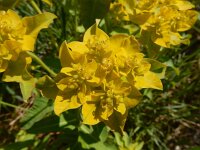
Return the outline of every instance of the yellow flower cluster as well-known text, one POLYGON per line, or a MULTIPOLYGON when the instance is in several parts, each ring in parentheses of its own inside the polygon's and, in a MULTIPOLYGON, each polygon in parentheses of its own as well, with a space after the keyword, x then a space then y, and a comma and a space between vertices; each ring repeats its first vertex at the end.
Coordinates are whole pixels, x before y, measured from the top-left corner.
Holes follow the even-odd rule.
POLYGON ((97 124, 97 123, 102 121, 115 130, 122 132, 128 109, 134 107, 139 101, 141 97, 139 90, 143 88, 147 88, 162 89, 162 83, 155 73, 150 71, 151 65, 144 57, 144 56, 140 51, 139 45, 137 41, 134 37, 121 34, 110 37, 100 29, 95 24, 86 31, 82 42, 78 42, 76 41, 69 43, 64 42, 61 47, 59 56, 63 67, 57 77, 57 86, 59 90, 55 99, 54 110, 57 115, 58 115, 67 110, 77 108, 82 106, 82 115, 83 123, 91 125, 97 124), (119 120, 116 123, 115 120, 119 120), (117 126, 116 128, 112 126, 117 126))
MULTIPOLYGON (((140 26, 142 31, 150 32, 152 41, 157 44, 163 47, 168 47, 168 48, 172 45, 178 45, 182 43, 188 44, 189 40, 182 36, 179 32, 185 31, 190 29, 193 25, 196 22, 198 13, 195 11, 190 9, 194 8, 194 5, 189 2, 190 1, 184 0, 148 0, 118 0, 118 4, 114 3, 115 4, 111 5, 111 10, 113 10, 116 6, 120 5, 121 7, 119 8, 126 8, 124 9, 123 9, 125 16, 124 15, 125 20, 129 20, 139 25, 140 26)), ((122 14, 121 10, 118 14, 122 14)))
POLYGON ((112 15, 111 15, 114 20, 116 20, 118 22, 122 20, 129 21, 128 12, 126 11, 126 7, 121 3, 117 2, 113 2, 112 4, 111 2, 110 9, 111 10, 109 10, 112 15))
POLYGON ((7 68, 8 62, 11 59, 16 59, 16 58, 19 53, 19 52, 21 49, 20 47, 22 46, 21 42, 24 38, 25 32, 26 30, 21 20, 18 15, 14 12, 10 10, 6 11, 8 12, 2 11, 0 11, 0 72, 3 72, 7 68))
POLYGON ((26 17, 22 19, 13 11, 11 10, 7 10, 9 11, 0 11, 0 72, 4 72, 6 69, 9 63, 9 61, 16 61, 22 51, 33 50, 34 48, 35 41, 37 37, 38 32, 42 29, 47 27, 52 21, 56 16, 50 13, 45 13, 30 17, 26 17))

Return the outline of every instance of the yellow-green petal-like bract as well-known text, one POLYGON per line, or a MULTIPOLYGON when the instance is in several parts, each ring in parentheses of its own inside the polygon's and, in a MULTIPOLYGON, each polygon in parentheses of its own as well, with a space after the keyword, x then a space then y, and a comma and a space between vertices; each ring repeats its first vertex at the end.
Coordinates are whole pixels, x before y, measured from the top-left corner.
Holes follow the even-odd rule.
MULTIPOLYGON (((33 16, 21 18, 17 13, 12 10, 9 10, 5 11, 0 11, 0 53, 1 51, 0 58, 0 72, 4 72, 6 69, 8 65, 9 61, 14 61, 18 58, 19 54, 23 51, 33 51, 34 49, 34 45, 38 34, 40 30, 48 27, 49 25, 56 17, 55 15, 47 12, 33 16)), ((15 81, 17 80, 12 80, 15 81)))
POLYGON ((83 38, 83 42, 74 41, 69 43, 64 41, 61 46, 59 55, 61 62, 62 68, 56 79, 56 84, 59 91, 55 99, 54 106, 54 110, 57 115, 69 109, 75 109, 81 106, 82 110, 82 119, 84 124, 94 125, 100 122, 103 122, 111 128, 111 129, 122 133, 123 129, 129 109, 136 106, 139 102, 142 96, 139 90, 143 88, 152 88, 162 90, 162 85, 161 81, 157 75, 151 71, 151 64, 144 58, 144 54, 141 53, 139 44, 135 37, 122 34, 116 35, 109 37, 105 32, 98 28, 98 24, 95 24, 87 30, 83 38))
POLYGON ((116 16, 116 20, 120 19, 127 21, 127 20, 139 25, 142 31, 147 31, 142 33, 147 33, 152 36, 149 38, 156 44, 160 46, 169 48, 172 46, 180 45, 181 43, 188 44, 189 40, 184 38, 179 32, 187 31, 193 26, 197 19, 198 13, 197 11, 193 10, 194 6, 190 1, 186 0, 130 0, 118 0, 111 4, 110 12, 116 16))
POLYGON ((2 80, 6 82, 19 82, 23 98, 26 102, 31 95, 32 91, 35 87, 36 80, 29 72, 29 66, 32 62, 32 58, 25 51, 33 51, 36 39, 38 34, 40 30, 48 27, 49 25, 56 17, 55 15, 47 12, 33 16, 26 17, 22 18, 14 11, 10 9, 6 11, 0 11, 0 72, 3 72, 2 80))

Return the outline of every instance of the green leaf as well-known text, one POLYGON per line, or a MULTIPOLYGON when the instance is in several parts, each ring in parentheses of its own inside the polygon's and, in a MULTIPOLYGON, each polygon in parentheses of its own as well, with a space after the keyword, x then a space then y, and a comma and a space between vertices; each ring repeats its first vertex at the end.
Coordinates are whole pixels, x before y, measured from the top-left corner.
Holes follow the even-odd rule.
POLYGON ((26 130, 30 128, 37 122, 42 119, 48 114, 51 112, 53 112, 53 105, 52 101, 48 101, 48 99, 41 97, 36 97, 35 99, 32 107, 26 111, 24 116, 23 117, 20 121, 22 125, 22 128, 26 130))
POLYGON ((114 132, 115 140, 118 146, 119 146, 123 147, 124 145, 124 144, 122 140, 122 135, 120 133, 116 132, 114 132))
POLYGON ((103 150, 101 149, 112 150, 117 150, 117 147, 113 144, 106 144, 106 140, 108 139, 108 131, 104 124, 103 123, 99 123, 101 124, 95 125, 89 128, 88 126, 84 125, 83 125, 79 128, 81 129, 79 135, 78 141, 81 143, 82 147, 83 148, 88 149, 103 150))
POLYGON ((196 146, 190 149, 188 150, 200 150, 200 146, 196 146))
POLYGON ((132 137, 125 132, 124 131, 123 135, 118 134, 120 133, 115 132, 114 135, 115 135, 115 139, 117 143, 117 146, 118 144, 120 150, 141 150, 144 144, 143 142, 134 142, 132 141, 132 137))
POLYGON ((173 61, 171 59, 163 63, 166 65, 166 66, 172 68, 175 72, 177 76, 178 74, 179 76, 180 72, 179 68, 175 67, 173 61))
POLYGON ((81 19, 85 28, 87 28, 94 24, 95 23, 95 19, 101 19, 105 16, 109 9, 111 0, 80 0, 81 8, 81 19))
MULTIPOLYGON (((12 143, 4 147, 3 150, 23 150, 23 148, 25 148, 29 147, 33 145, 35 141, 33 140, 29 140, 21 142, 12 143)), ((0 149, 2 150, 1 147, 0 149)))
POLYGON ((56 140, 53 140, 51 144, 51 150, 57 150, 61 148, 61 146, 63 150, 65 149, 66 150, 70 149, 71 150, 79 150, 79 149, 83 150, 83 147, 82 149, 80 143, 77 142, 79 134, 77 127, 75 130, 71 130, 69 129, 67 130, 65 129, 64 133, 59 134, 58 136, 57 134, 56 140))
POLYGON ((35 88, 36 79, 34 78, 30 78, 32 79, 20 82, 20 88, 23 98, 24 101, 27 102, 27 100, 31 97, 33 89, 35 88))
POLYGON ((142 150, 144 143, 145 142, 139 142, 141 143, 137 142, 135 142, 133 143, 128 146, 128 150, 142 150))
POLYGON ((71 110, 64 113, 59 116, 61 117, 55 116, 57 115, 52 115, 48 117, 44 118, 41 120, 37 122, 28 130, 27 131, 28 133, 32 133, 36 134, 41 133, 47 133, 52 132, 65 131, 65 130, 67 131, 76 129, 76 125, 77 127, 79 123, 79 119, 78 121, 77 116, 76 110, 71 110))
POLYGON ((125 131, 122 138, 122 139, 124 143, 124 144, 127 148, 131 143, 131 138, 125 131))

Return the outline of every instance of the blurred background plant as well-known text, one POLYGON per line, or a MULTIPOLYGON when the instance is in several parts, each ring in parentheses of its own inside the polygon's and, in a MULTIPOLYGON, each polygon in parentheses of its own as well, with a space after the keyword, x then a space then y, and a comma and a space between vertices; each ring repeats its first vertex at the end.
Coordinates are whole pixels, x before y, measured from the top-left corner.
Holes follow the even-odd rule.
MULTIPOLYGON (((163 48, 157 59, 167 65, 166 76, 162 81, 164 86, 164 91, 150 90, 142 90, 144 96, 139 105, 130 111, 126 122, 124 135, 122 137, 120 134, 111 132, 104 124, 100 124, 93 126, 84 125, 80 123, 79 110, 71 110, 64 113, 59 117, 54 114, 53 109, 53 101, 42 97, 38 91, 34 90, 32 97, 24 104, 19 88, 18 84, 0 82, 0 149, 12 150, 31 149, 73 149, 78 150, 91 149, 99 150, 103 149, 114 150, 118 149, 123 150, 140 150, 171 149, 182 150, 186 149, 193 150, 200 150, 200 59, 200 15, 197 22, 193 28, 185 33, 190 39, 190 45, 183 45, 170 48, 163 48)), ((49 28, 41 31, 38 37, 35 49, 35 54, 39 56, 48 66, 56 72, 59 72, 61 66, 58 57, 58 53, 59 45, 65 40, 68 42, 76 40, 81 40, 85 30, 95 22, 95 18, 101 18, 100 26, 105 32, 111 35, 117 33, 135 34, 137 38, 140 29, 135 25, 127 21, 116 21, 109 9, 111 1, 107 0, 22 0, 16 1, 0 0, 0 9, 6 9, 11 7, 23 17, 37 14, 40 11, 47 11, 56 14, 58 18, 54 22, 49 28)), ((47 73, 34 61, 29 69, 34 76, 41 77, 47 73)), ((200 5, 199 0, 193 0, 196 10, 200 12, 200 5)))

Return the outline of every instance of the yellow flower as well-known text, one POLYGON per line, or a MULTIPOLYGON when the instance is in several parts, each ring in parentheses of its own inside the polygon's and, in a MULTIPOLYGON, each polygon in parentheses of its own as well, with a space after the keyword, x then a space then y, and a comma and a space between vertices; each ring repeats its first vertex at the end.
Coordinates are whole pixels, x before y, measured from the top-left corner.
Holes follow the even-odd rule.
POLYGON ((162 46, 163 47, 168 47, 168 48, 173 45, 178 45, 182 43, 186 44, 190 41, 189 40, 184 38, 179 32, 181 32, 189 30, 194 24, 196 22, 198 13, 195 11, 190 9, 194 8, 194 5, 190 2, 186 0, 173 0, 175 1, 167 0, 151 0, 153 1, 145 0, 119 0, 117 4, 115 4, 115 5, 119 4, 123 6, 120 7, 126 8, 122 11, 128 16, 129 20, 137 24, 141 27, 141 31, 146 31, 141 33, 147 34, 147 32, 149 32, 151 36, 152 41, 158 45, 162 46))
POLYGON ((1 68, 0 66, 0 72, 2 72, 7 68, 8 62, 11 58, 12 56, 12 55, 8 53, 10 52, 8 52, 6 47, 2 44, 0 46, 0 64, 1 68))
POLYGON ((103 87, 99 87, 99 89, 97 90, 93 90, 90 95, 90 99, 89 99, 83 104, 82 111, 83 119, 83 123, 92 125, 97 123, 101 121, 109 121, 109 118, 115 111, 121 113, 119 114, 124 115, 128 110, 128 109, 137 105, 141 96, 140 92, 136 89, 130 84, 119 79, 114 79, 116 80, 107 81, 103 87))
POLYGON ((76 64, 72 64, 71 67, 65 67, 61 69, 60 75, 63 77, 57 81, 57 86, 59 90, 58 95, 56 96, 54 109, 56 114, 58 115, 64 111, 68 110, 69 109, 73 109, 78 107, 85 102, 85 98, 89 92, 90 92, 92 87, 96 87, 100 81, 98 77, 94 77, 97 69, 97 64, 95 61, 89 62, 84 61, 86 62, 76 64))
POLYGON ((37 15, 36 16, 26 17, 22 19, 13 11, 11 10, 7 10, 9 11, 0 11, 0 72, 4 72, 6 69, 9 63, 9 61, 16 61, 19 55, 22 51, 33 50, 34 50, 34 46, 37 35, 40 30, 44 28, 47 28, 48 26, 53 20, 56 16, 50 13, 45 13, 37 15))
POLYGON ((141 97, 139 90, 143 88, 149 88, 162 89, 162 83, 156 74, 150 71, 151 64, 143 58, 144 56, 140 51, 140 47, 137 41, 134 37, 121 34, 110 37, 107 34, 97 27, 97 23, 86 31, 82 42, 76 42, 76 41, 69 43, 63 42, 61 47, 59 56, 63 67, 57 77, 57 86, 59 91, 55 99, 54 110, 57 115, 69 109, 74 109, 82 106, 82 115, 83 123, 93 125, 101 121, 108 125, 111 129, 122 132, 128 111, 128 109, 137 105, 141 97), (114 126, 112 122, 116 119, 117 121, 114 126))
POLYGON ((190 2, 186 0, 172 0, 174 1, 168 0, 160 0, 162 4, 163 2, 163 5, 168 5, 173 7, 174 6, 179 10, 186 10, 194 8, 194 5, 190 2))
POLYGON ((114 2, 115 3, 111 3, 110 8, 110 12, 112 16, 112 18, 116 20, 118 22, 122 20, 124 20, 129 21, 129 17, 127 11, 126 13, 126 9, 124 5, 123 4, 114 2))
MULTIPOLYGON (((26 101, 30 97, 35 86, 36 79, 28 72, 28 67, 32 61, 31 57, 28 55, 26 51, 33 51, 34 47, 35 41, 40 30, 47 27, 53 20, 56 16, 48 12, 41 14, 33 16, 21 18, 12 10, 6 11, 0 11, 0 72, 4 72, 3 75, 2 80, 6 82, 19 82, 23 98, 26 101)), ((9 0, 7 4, 11 4, 9 0)))

